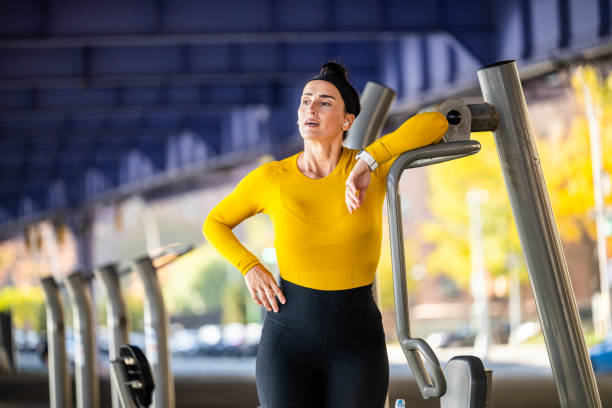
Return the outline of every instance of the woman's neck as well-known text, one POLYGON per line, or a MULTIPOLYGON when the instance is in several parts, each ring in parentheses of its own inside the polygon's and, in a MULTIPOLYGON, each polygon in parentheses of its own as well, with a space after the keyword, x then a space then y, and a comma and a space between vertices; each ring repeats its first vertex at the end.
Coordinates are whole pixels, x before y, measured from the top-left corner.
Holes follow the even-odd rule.
POLYGON ((330 174, 337 165, 341 158, 343 149, 341 144, 334 144, 326 145, 306 143, 305 142, 304 151, 298 155, 297 162, 298 168, 302 173, 311 178, 323 178, 330 174))

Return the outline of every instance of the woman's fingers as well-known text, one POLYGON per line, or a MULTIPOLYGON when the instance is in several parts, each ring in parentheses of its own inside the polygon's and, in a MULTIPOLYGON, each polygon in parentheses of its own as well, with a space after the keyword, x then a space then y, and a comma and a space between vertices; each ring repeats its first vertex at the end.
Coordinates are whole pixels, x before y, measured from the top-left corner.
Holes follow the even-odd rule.
POLYGON ((353 174, 351 173, 346 183, 347 190, 351 192, 352 194, 356 194, 357 190, 355 183, 353 174))
POLYGON ((268 311, 273 310, 277 313, 277 307, 275 301, 274 303, 273 297, 271 298, 267 290, 263 290, 262 300, 264 304, 264 305, 268 311))
POLYGON ((258 292, 253 286, 247 278, 246 283, 247 281, 247 287, 250 293, 251 297, 256 304, 261 306, 262 305, 263 305, 260 299, 259 300, 258 292))
POLYGON ((370 175, 369 171, 359 172, 360 170, 356 171, 352 171, 349 175, 346 182, 345 199, 348 210, 351 213, 362 205, 365 198, 366 192, 370 182, 370 175))
POLYGON ((354 204, 351 198, 350 197, 350 193, 347 191, 345 195, 345 200, 349 213, 353 213, 352 212, 354 209, 354 204))
POLYGON ((284 295, 281 290, 276 283, 277 282, 274 282, 273 289, 276 295, 282 304, 285 304, 286 302, 284 295))
POLYGON ((247 286, 252 298, 257 305, 263 306, 269 311, 274 310, 274 312, 278 312, 279 308, 275 297, 277 297, 282 304, 286 303, 286 300, 273 275, 261 264, 257 264, 247 271, 245 275, 245 279, 247 286))
POLYGON ((268 275, 269 279, 269 286, 266 286, 265 291, 266 289, 266 295, 269 302, 272 308, 276 312, 278 312, 279 308, 276 301, 276 297, 278 297, 279 301, 284 304, 286 300, 280 288, 277 284, 275 279, 270 275, 268 275))
POLYGON ((345 200, 348 208, 351 213, 361 205, 361 200, 354 194, 347 189, 345 196, 345 200))
POLYGON ((275 298, 273 293, 272 293, 268 291, 266 293, 267 297, 272 309, 273 309, 275 313, 277 313, 279 309, 275 298))
POLYGON ((278 312, 279 308, 276 301, 275 294, 274 290, 268 287, 267 287, 262 290, 264 291, 265 295, 262 300, 265 300, 265 306, 267 310, 274 310, 274 312, 278 312))
POLYGON ((349 213, 351 213, 357 209, 357 205, 352 199, 348 198, 347 197, 346 203, 347 201, 347 206, 349 213))
POLYGON ((368 187, 367 185, 365 186, 359 190, 358 199, 358 200, 361 204, 365 198, 366 192, 368 187))

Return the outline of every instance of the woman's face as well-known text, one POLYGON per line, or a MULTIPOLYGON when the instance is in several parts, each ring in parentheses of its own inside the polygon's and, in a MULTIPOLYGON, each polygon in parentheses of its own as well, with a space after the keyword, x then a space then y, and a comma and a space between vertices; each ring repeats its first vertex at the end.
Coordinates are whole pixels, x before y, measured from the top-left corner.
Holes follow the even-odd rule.
POLYGON ((306 84, 303 91, 300 104, 298 111, 298 121, 300 134, 305 139, 315 139, 321 141, 328 140, 330 141, 338 137, 342 140, 342 132, 350 127, 351 119, 354 115, 345 113, 345 106, 344 101, 339 91, 332 83, 322 80, 313 80, 306 84), (344 125, 345 121, 349 121, 349 126, 344 125))

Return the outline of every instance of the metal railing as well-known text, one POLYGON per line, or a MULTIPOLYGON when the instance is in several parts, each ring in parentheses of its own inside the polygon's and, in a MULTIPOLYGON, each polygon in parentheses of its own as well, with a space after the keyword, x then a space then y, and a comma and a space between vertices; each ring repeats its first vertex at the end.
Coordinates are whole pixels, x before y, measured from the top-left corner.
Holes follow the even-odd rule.
POLYGON ((476 141, 466 140, 427 146, 406 152, 397 157, 390 169, 387 179, 387 199, 392 258, 392 263, 395 303, 397 331, 399 342, 414 375, 423 398, 440 397, 446 392, 446 382, 439 362, 434 352, 424 340, 410 337, 408 301, 406 278, 406 271, 402 228, 401 199, 399 193, 399 180, 404 170, 438 163, 463 157, 476 153, 480 150, 480 143, 476 141))
POLYGON ((99 380, 96 369, 96 362, 97 352, 94 331, 94 317, 91 296, 87 287, 91 278, 85 278, 79 270, 68 276, 65 280, 65 285, 72 305, 74 340, 74 353, 76 393, 76 402, 77 408, 96 408, 100 406, 99 393, 99 380))
POLYGON ((47 332, 48 354, 50 405, 51 408, 59 408, 70 407, 72 404, 72 391, 71 378, 68 371, 68 363, 66 354, 65 337, 64 305, 60 293, 60 286, 53 277, 49 276, 41 278, 41 283, 45 296, 47 332))

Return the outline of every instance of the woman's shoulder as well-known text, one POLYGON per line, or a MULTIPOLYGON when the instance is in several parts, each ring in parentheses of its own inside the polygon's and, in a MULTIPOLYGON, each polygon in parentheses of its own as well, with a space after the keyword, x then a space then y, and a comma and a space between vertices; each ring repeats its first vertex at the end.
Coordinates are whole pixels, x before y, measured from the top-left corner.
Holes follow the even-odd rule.
POLYGON ((260 166, 262 174, 270 178, 276 178, 285 176, 294 171, 296 156, 300 153, 296 153, 292 155, 282 159, 268 161, 260 166))
POLYGON ((267 161, 259 166, 260 170, 262 174, 268 177, 277 177, 283 173, 288 171, 291 167, 291 158, 295 159, 295 155, 282 159, 267 161))
POLYGON ((272 181, 276 179, 284 173, 288 172, 291 166, 291 158, 296 155, 284 159, 276 160, 267 160, 260 164, 249 173, 250 177, 261 178, 267 180, 268 182, 272 181))
POLYGON ((348 154, 350 159, 353 159, 354 161, 355 156, 361 151, 357 149, 347 148, 349 147, 344 147, 345 151, 346 149, 346 154, 348 154))

